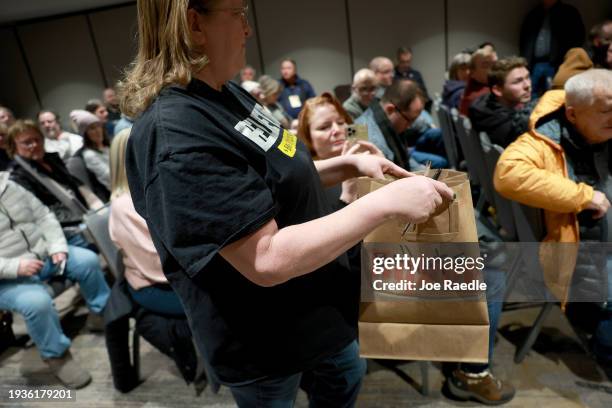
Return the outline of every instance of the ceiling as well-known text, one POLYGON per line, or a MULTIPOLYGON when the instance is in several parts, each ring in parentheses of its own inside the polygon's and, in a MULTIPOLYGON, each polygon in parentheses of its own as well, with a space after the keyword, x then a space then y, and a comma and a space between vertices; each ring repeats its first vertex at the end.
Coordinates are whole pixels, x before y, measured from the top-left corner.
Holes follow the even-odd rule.
POLYGON ((129 3, 129 0, 0 0, 0 24, 15 22, 26 20, 70 13, 99 8, 118 4, 129 3))

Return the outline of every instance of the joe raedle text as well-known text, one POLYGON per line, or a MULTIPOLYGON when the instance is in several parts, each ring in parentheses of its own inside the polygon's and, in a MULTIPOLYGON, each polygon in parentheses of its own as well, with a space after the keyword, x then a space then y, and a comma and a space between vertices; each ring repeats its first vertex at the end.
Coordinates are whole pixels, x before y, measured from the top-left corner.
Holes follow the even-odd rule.
POLYGON ((372 272, 374 276, 371 287, 376 291, 465 291, 486 291, 487 285, 482 278, 482 271, 485 267, 484 262, 486 254, 482 257, 446 257, 421 255, 416 257, 406 254, 391 256, 375 256, 372 260, 372 272), (477 273, 470 274, 471 280, 464 274, 469 271, 477 273), (455 279, 448 279, 450 273, 450 277, 455 279))

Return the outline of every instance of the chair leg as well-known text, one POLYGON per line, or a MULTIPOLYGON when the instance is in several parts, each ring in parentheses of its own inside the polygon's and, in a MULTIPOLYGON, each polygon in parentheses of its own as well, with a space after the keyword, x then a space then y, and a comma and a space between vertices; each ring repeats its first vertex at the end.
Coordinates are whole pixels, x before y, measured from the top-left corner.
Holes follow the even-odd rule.
POLYGON ((554 305, 554 303, 545 303, 542 307, 540 312, 522 345, 517 349, 514 360, 517 364, 522 362, 527 354, 531 349, 537 338, 540 332, 542 324, 554 305))
POLYGON ((429 372, 429 362, 427 361, 420 361, 419 363, 420 367, 422 383, 421 388, 421 394, 424 396, 428 396, 430 395, 429 372))
POLYGON ((132 337, 133 349, 133 356, 132 354, 133 366, 135 371, 138 379, 140 379, 140 337, 138 331, 135 326, 132 337))

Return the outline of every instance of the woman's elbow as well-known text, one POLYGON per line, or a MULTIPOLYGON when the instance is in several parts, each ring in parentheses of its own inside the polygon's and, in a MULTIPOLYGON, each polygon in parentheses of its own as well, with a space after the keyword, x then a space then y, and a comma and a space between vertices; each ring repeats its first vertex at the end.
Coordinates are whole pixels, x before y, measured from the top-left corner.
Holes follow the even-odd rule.
POLYGON ((251 271, 246 277, 255 284, 262 287, 273 287, 286 282, 289 280, 289 274, 286 267, 285 267, 278 262, 273 261, 263 261, 256 263, 251 271))

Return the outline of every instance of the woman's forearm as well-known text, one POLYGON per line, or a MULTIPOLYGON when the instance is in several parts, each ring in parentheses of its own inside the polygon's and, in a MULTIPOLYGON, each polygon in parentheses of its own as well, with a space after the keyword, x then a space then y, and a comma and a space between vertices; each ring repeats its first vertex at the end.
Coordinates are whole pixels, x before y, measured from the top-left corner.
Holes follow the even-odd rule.
POLYGON ((389 213, 385 207, 375 202, 376 198, 371 194, 360 199, 342 209, 327 216, 304 223, 286 227, 279 230, 274 219, 252 235, 227 246, 221 251, 221 255, 250 280, 262 286, 273 286, 313 271, 329 263, 360 241, 368 233, 386 220, 389 213))
POLYGON ((328 159, 322 160, 316 160, 314 163, 322 183, 326 187, 330 187, 338 184, 350 178, 359 176, 356 168, 354 156, 344 155, 328 159))

